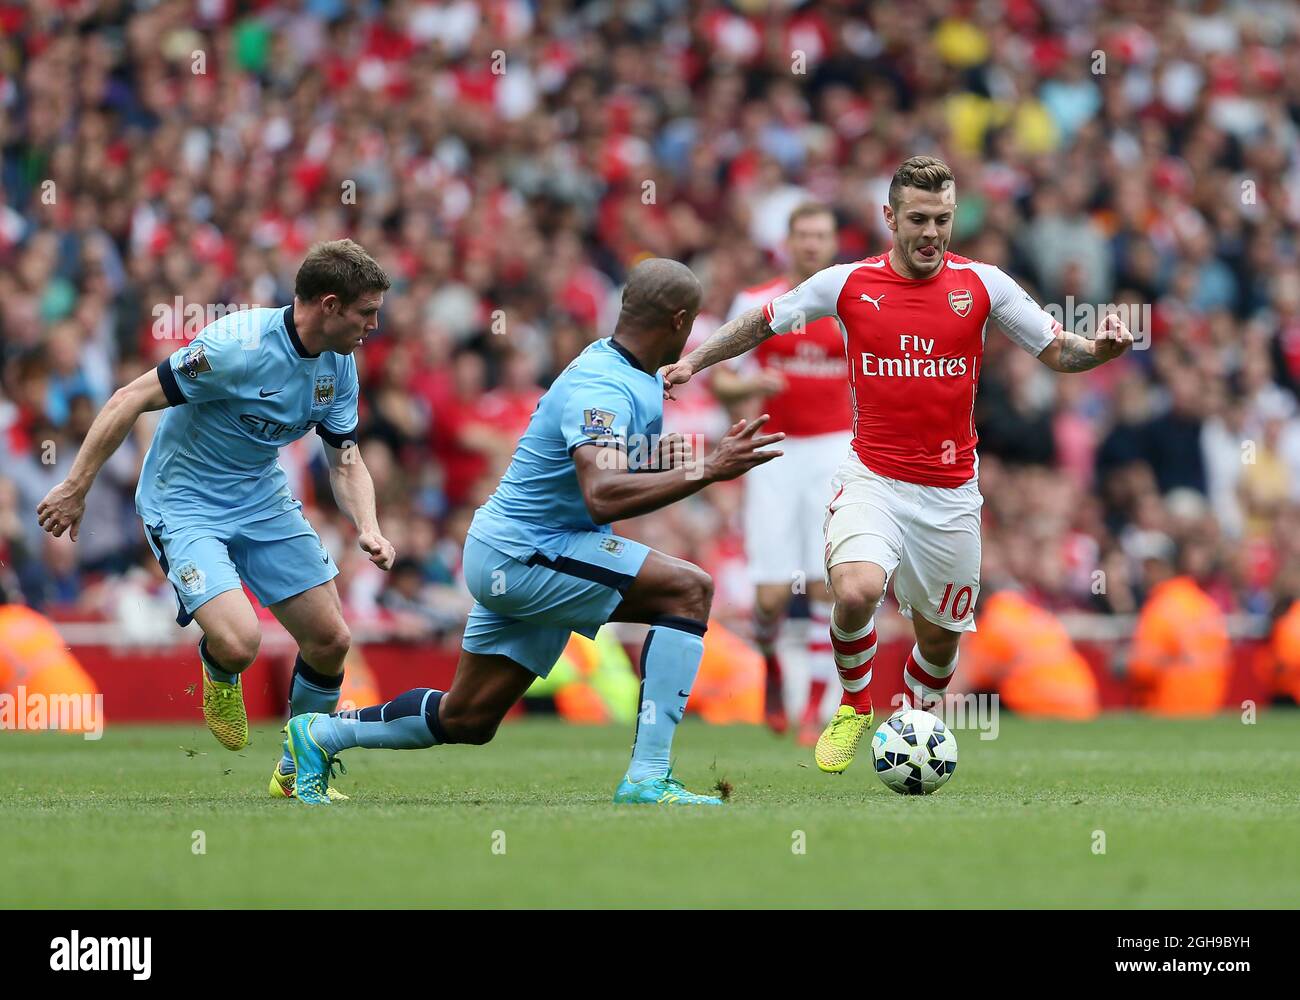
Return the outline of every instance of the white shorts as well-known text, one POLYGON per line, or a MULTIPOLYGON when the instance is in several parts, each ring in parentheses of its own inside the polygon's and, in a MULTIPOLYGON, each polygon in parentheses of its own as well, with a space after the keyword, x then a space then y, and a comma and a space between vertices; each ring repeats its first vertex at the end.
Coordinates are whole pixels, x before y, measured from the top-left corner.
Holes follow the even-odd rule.
POLYGON ((852 434, 846 432, 803 437, 789 437, 774 447, 784 452, 782 457, 751 469, 745 476, 744 520, 746 556, 753 584, 792 584, 801 573, 804 581, 819 579, 823 570, 823 539, 821 529, 827 503, 834 492, 830 482, 850 451, 852 434))
POLYGON ((914 611, 938 626, 956 632, 975 631, 974 609, 979 595, 981 548, 981 509, 983 501, 975 478, 956 488, 933 487, 901 481, 876 474, 865 467, 853 453, 836 472, 833 497, 824 519, 826 574, 836 565, 849 562, 872 562, 884 568, 887 586, 892 578, 895 596, 904 615, 910 618, 914 611))

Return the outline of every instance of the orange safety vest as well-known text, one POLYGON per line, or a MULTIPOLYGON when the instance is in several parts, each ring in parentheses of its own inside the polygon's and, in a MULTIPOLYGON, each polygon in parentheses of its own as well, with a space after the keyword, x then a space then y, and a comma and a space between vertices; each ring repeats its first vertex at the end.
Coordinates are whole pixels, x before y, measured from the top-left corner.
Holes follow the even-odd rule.
POLYGON ((1221 708, 1226 694, 1230 668, 1229 640, 1224 616, 1217 605, 1189 576, 1178 576, 1155 586, 1140 613, 1129 663, 1129 674, 1139 706, 1154 713, 1168 715, 1210 714, 1221 708))
POLYGON ((366 661, 360 648, 354 646, 347 652, 344 662, 344 675, 340 690, 339 706, 346 709, 367 707, 381 704, 383 700, 376 677, 366 661))
POLYGON ((1007 707, 1021 715, 1090 720, 1100 712, 1100 700, 1095 677, 1056 617, 1015 591, 1000 591, 982 601, 979 629, 965 637, 962 649, 962 682, 965 687, 996 690, 1007 707))
POLYGON ((1300 704, 1300 600, 1296 600, 1276 623, 1271 640, 1272 664, 1271 675, 1266 677, 1270 684, 1272 692, 1286 694, 1300 704))
POLYGON ((573 632, 562 656, 575 670, 578 678, 555 691, 554 697, 557 712, 568 721, 579 723, 598 724, 610 722, 610 714, 600 694, 587 682, 596 672, 599 661, 599 653, 595 641, 573 632))
POLYGON ((704 638, 704 651, 689 705, 691 711, 710 723, 758 723, 762 721, 765 671, 762 656, 742 639, 715 620, 711 620, 704 638))
POLYGON ((2 605, 0 609, 0 693, 16 694, 20 686, 28 696, 94 695, 99 693, 96 683, 71 654, 58 631, 48 619, 28 607, 19 605, 2 605))

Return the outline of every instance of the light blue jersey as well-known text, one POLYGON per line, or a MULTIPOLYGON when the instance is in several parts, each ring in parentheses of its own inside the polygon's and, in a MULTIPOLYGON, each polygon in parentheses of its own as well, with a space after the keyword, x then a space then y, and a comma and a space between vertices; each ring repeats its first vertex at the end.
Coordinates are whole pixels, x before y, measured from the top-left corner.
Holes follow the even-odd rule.
POLYGON ((629 351, 608 338, 593 342, 561 373, 541 399, 497 489, 475 515, 469 534, 516 558, 526 559, 535 551, 555 556, 567 535, 577 531, 610 533, 610 526, 594 524, 583 498, 571 456, 577 447, 617 445, 628 449, 630 468, 648 464, 662 428, 663 394, 661 377, 643 370, 629 351))
POLYGON ((574 630, 591 638, 613 613, 633 583, 650 550, 641 543, 613 535, 610 525, 595 525, 583 499, 573 460, 574 450, 586 446, 617 446, 627 449, 630 470, 651 464, 662 427, 663 401, 661 378, 642 369, 632 354, 609 338, 592 343, 561 373, 539 403, 498 488, 474 517, 464 552, 464 580, 476 600, 466 624, 462 647, 471 652, 504 656, 546 677, 574 630))
POLYGON ((333 579, 338 570, 304 516, 277 461, 279 449, 314 430, 328 443, 339 448, 356 439, 358 382, 354 359, 330 352, 309 355, 298 336, 290 307, 251 309, 230 314, 207 326, 195 340, 163 361, 156 370, 168 402, 143 465, 135 500, 152 549, 177 591, 181 624, 187 623, 197 609, 217 595, 246 583, 263 605, 270 606, 333 579))
POLYGON ((330 352, 308 354, 297 334, 290 307, 237 311, 213 322, 191 343, 158 365, 158 374, 170 406, 161 419, 143 465, 136 496, 137 510, 148 525, 164 521, 173 528, 188 524, 239 524, 278 512, 289 494, 286 476, 277 460, 279 449, 314 430, 337 448, 356 436, 358 381, 354 359, 330 352))

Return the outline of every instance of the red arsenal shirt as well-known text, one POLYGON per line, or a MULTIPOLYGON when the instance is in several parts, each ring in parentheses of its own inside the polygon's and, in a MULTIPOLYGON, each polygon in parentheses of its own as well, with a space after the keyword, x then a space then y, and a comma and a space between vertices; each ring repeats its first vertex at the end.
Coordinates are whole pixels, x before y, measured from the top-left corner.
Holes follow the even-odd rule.
MULTIPOLYGON (((852 425, 852 410, 846 384, 848 369, 845 358, 844 339, 838 323, 830 316, 807 322, 802 333, 796 336, 770 338, 759 345, 750 355, 759 367, 779 373, 785 382, 785 389, 762 400, 762 409, 771 416, 764 433, 783 432, 792 437, 820 435, 848 431, 852 425)), ((788 278, 778 277, 765 284, 747 289, 737 296, 728 318, 733 318, 753 308, 762 306, 790 289, 788 278)))
POLYGON ((1013 341, 1036 356, 1059 334, 1061 326, 998 267, 946 253, 943 266, 933 277, 919 280, 902 277, 891 268, 887 254, 825 269, 763 306, 771 329, 782 335, 832 316, 839 325, 849 361, 849 384, 854 414, 854 450, 865 466, 878 474, 905 481, 951 489, 973 478, 977 465, 973 411, 987 322, 991 315, 1013 341))

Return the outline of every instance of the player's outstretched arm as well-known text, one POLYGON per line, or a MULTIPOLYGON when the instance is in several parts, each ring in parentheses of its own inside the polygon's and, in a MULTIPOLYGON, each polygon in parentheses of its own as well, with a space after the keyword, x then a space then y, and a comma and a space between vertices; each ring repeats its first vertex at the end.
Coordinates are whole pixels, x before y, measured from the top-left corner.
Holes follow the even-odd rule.
POLYGON ((142 413, 161 409, 169 405, 158 372, 154 368, 115 392, 94 420, 66 478, 52 489, 37 507, 38 520, 42 528, 57 537, 70 529, 72 540, 76 540, 85 508, 85 498, 100 469, 122 443, 142 413))
POLYGON ((1087 371, 1120 356, 1133 345, 1133 338, 1126 326, 1115 314, 1110 314, 1103 321, 1095 339, 1089 339, 1063 330, 1038 356, 1039 360, 1053 370, 1064 373, 1071 373, 1087 371))
POLYGON ((373 480, 361 457, 359 447, 350 441, 344 448, 336 448, 325 441, 324 446, 329 463, 331 488, 339 507, 353 523, 358 532, 358 544, 379 568, 386 571, 391 569, 396 557, 394 546, 380 533, 373 480))
POLYGON ((765 415, 751 422, 738 421, 709 456, 678 468, 654 472, 634 472, 628 469, 626 453, 616 445, 580 446, 573 453, 573 461, 585 503, 595 523, 604 524, 652 512, 693 494, 711 483, 736 478, 755 466, 779 457, 782 451, 761 450, 784 439, 784 434, 760 435, 756 433, 769 418, 765 415))
POLYGON ((762 306, 746 311, 722 326, 701 345, 684 358, 673 364, 665 366, 659 370, 664 380, 664 393, 666 398, 675 399, 672 393, 672 386, 686 383, 694 374, 721 361, 736 357, 747 352, 775 334, 764 314, 762 306))

